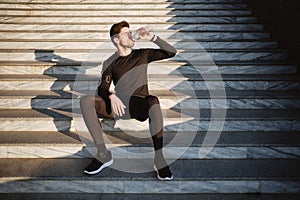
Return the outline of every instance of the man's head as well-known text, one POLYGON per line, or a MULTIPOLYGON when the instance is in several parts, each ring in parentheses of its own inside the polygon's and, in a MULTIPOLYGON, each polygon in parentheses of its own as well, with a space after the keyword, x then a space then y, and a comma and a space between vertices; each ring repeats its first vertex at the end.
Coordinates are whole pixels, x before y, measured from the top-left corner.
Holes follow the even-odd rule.
POLYGON ((130 48, 134 46, 134 43, 135 41, 130 31, 129 27, 130 27, 128 22, 124 21, 121 21, 121 22, 114 24, 113 25, 110 30, 110 34, 111 40, 115 46, 119 46, 118 45, 125 47, 129 47, 130 48))

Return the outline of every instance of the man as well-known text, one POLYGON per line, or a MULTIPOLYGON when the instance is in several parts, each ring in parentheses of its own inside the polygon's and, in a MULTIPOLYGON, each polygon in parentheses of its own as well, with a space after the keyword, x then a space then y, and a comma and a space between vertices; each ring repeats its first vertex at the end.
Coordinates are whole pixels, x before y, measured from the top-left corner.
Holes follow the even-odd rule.
POLYGON ((155 150, 154 168, 157 173, 158 180, 172 180, 173 176, 164 158, 162 149, 163 147, 163 120, 158 98, 149 94, 147 82, 147 67, 150 62, 173 57, 176 53, 176 49, 145 28, 139 28, 138 33, 141 39, 153 42, 161 48, 155 49, 148 48, 135 50, 131 48, 134 46, 135 40, 130 32, 129 25, 126 21, 122 21, 113 25, 110 30, 110 34, 111 40, 118 50, 103 63, 102 79, 98 89, 98 96, 86 96, 81 99, 80 104, 83 117, 88 129, 92 136, 97 148, 97 153, 96 157, 88 167, 83 171, 87 174, 94 174, 98 173, 103 169, 113 163, 111 152, 107 150, 104 142, 102 126, 98 119, 98 114, 108 117, 133 118, 140 121, 144 121, 149 118, 149 127, 155 150), (115 86, 115 94, 108 91, 112 80, 115 86))

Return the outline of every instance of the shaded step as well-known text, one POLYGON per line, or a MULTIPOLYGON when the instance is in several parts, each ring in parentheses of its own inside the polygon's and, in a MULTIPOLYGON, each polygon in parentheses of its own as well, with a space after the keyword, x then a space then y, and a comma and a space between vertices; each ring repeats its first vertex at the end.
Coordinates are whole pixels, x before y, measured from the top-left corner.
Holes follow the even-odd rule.
POLYGON ((97 194, 75 193, 53 194, 33 193, 17 194, 19 193, 11 194, 0 194, 0 199, 13 200, 20 200, 43 199, 47 199, 51 200, 62 199, 78 200, 85 199, 92 199, 115 200, 123 200, 124 198, 134 200, 142 199, 147 200, 158 200, 166 198, 167 199, 177 200, 186 199, 209 200, 221 199, 224 200, 238 199, 243 200, 280 200, 285 199, 294 200, 298 200, 299 197, 298 194, 258 194, 260 195, 254 194, 114 194, 97 194))
POLYGON ((69 17, 78 16, 111 16, 134 16, 138 17, 149 16, 162 16, 166 15, 177 16, 248 16, 251 14, 251 10, 246 9, 232 10, 195 10, 179 11, 171 9, 155 10, 132 10, 132 11, 116 9, 115 11, 107 10, 99 12, 100 11, 84 11, 76 12, 70 11, 50 10, 46 11, 42 10, 34 10, 34 12, 28 12, 28 10, 22 10, 6 9, 4 10, 0 10, 0 16, 18 16, 22 15, 29 16, 71 16, 69 17))
MULTIPOLYGON (((198 111, 194 111, 194 114, 188 110, 182 116, 180 112, 174 111, 163 111, 163 114, 168 113, 167 118, 164 119, 164 131, 213 131, 294 131, 298 131, 300 128, 300 122, 298 119, 297 111, 285 110, 230 110, 225 111, 220 109, 216 110, 210 110, 201 109, 200 116, 198 111)), ((81 116, 77 118, 77 114, 70 111, 57 110, 53 109, 45 110, 15 110, 11 109, 5 110, 0 110, 1 116, 1 131, 72 131, 84 129, 85 130, 81 116), (76 118, 72 120, 73 114, 76 118)), ((102 120, 105 131, 115 131, 119 129, 126 131, 141 130, 148 130, 148 122, 139 122, 135 120, 121 120, 115 121, 104 119, 102 120), (132 124, 132 127, 128 127, 128 123, 132 124)))
MULTIPOLYGON (((271 148, 278 147, 299 147, 300 143, 300 137, 299 132, 293 131, 295 132, 270 132, 243 131, 229 132, 223 131, 222 133, 218 132, 205 132, 174 131, 176 132, 168 131, 164 131, 164 143, 170 147, 173 146, 184 147, 189 144, 192 147, 229 147, 228 149, 235 147, 239 148, 252 147, 261 147, 267 149, 271 152, 271 148), (216 139, 214 141, 210 140, 205 140, 204 142, 205 137, 209 137, 209 136, 216 139), (179 140, 173 140, 176 136, 183 139, 179 140), (192 137, 188 144, 187 140, 188 137, 192 137)), ((3 149, 6 145, 11 147, 25 145, 23 146, 32 147, 36 146, 38 147, 49 146, 56 147, 54 146, 62 147, 65 145, 77 147, 82 147, 82 142, 77 132, 66 132, 44 131, 0 131, 1 140, 0 141, 0 145, 3 149)), ((105 134, 108 139, 114 144, 119 144, 120 146, 141 147, 153 147, 153 143, 151 138, 146 136, 150 136, 149 131, 130 131, 126 132, 120 131, 106 131, 105 134)))
MULTIPOLYGON (((79 109, 78 105, 74 106, 71 104, 74 103, 79 104, 79 100, 65 99, 52 99, 47 96, 38 95, 37 97, 32 97, 32 99, 28 99, 26 100, 13 97, 13 99, 5 97, 1 97, 0 102, 0 107, 7 109, 42 109, 46 108, 57 109, 73 109, 72 108, 79 109)), ((243 109, 263 109, 267 108, 274 109, 284 109, 299 108, 300 100, 270 100, 250 99, 230 100, 222 101, 214 98, 213 103, 219 103, 218 108, 243 109)), ((199 109, 209 109, 216 106, 210 105, 212 104, 210 99, 204 100, 194 100, 196 99, 181 100, 181 101, 177 98, 176 100, 164 99, 160 98, 160 102, 163 109, 193 109, 195 104, 200 105, 199 109)))
MULTIPOLYGON (((273 90, 299 90, 299 79, 295 76, 286 77, 280 76, 276 77, 276 76, 265 77, 261 76, 232 76, 230 75, 226 78, 224 74, 223 77, 217 76, 207 76, 199 77, 198 75, 195 77, 186 78, 181 76, 163 76, 150 78, 148 84, 150 90, 169 90, 177 92, 189 90, 208 90, 212 91, 217 90, 273 90)), ((101 78, 94 76, 61 76, 57 75, 52 77, 44 75, 0 75, 0 90, 32 90, 32 88, 36 88, 36 90, 63 90, 67 91, 71 90, 76 91, 81 91, 85 90, 89 93, 93 91, 93 95, 98 87, 99 79, 101 78)))
MULTIPOLYGON (((173 183, 180 182, 187 182, 188 180, 193 181, 212 181, 212 179, 217 178, 221 181, 238 182, 240 181, 251 182, 251 177, 255 177, 257 182, 271 180, 278 181, 282 181, 287 178, 296 181, 299 179, 299 169, 300 161, 296 160, 290 160, 283 159, 279 160, 179 160, 170 165, 176 178, 173 183), (236 180, 237 177, 241 180, 236 180), (283 166, 290 166, 288 168, 283 166)), ((124 162, 124 159, 116 159, 112 167, 104 170, 101 174, 94 176, 87 176, 83 175, 83 170, 90 161, 90 159, 1 159, 0 162, 1 172, 0 176, 10 177, 13 178, 32 177, 32 180, 36 180, 40 179, 45 181, 46 179, 50 178, 58 181, 60 176, 64 180, 72 178, 74 180, 96 181, 104 183, 106 180, 113 183, 116 180, 139 181, 152 181, 156 184, 163 183, 156 181, 151 164, 152 159, 144 161, 141 159, 141 165, 145 165, 146 169, 151 170, 151 172, 145 173, 128 173, 115 170, 113 167, 123 161, 125 168, 128 161, 124 162), (14 162, 17 164, 12 164, 14 162)), ((132 188, 132 190, 139 191, 139 188, 132 188)), ((131 160, 138 165, 137 160, 131 160)), ((155 190, 156 187, 148 187, 155 190)), ((164 183, 160 185, 169 185, 164 183)), ((192 188, 196 190, 198 188, 192 188)))
MULTIPOLYGON (((181 23, 195 24, 202 23, 257 23, 257 17, 237 17, 233 16, 229 17, 221 17, 223 16, 217 17, 183 17, 161 16, 153 17, 149 16, 147 17, 143 17, 142 19, 134 17, 127 17, 121 18, 127 21, 131 24, 138 23, 142 24, 145 23, 149 24, 164 23, 168 23, 172 22, 181 23)), ((58 17, 49 16, 39 17, 28 16, 20 17, 6 17, 2 16, 4 17, 0 17, 0 23, 11 24, 20 24, 24 23, 28 24, 32 23, 33 24, 58 24, 62 23, 67 24, 69 23, 74 24, 87 24, 85 23, 94 24, 99 24, 103 23, 112 25, 112 22, 118 21, 118 17, 104 17, 106 16, 100 17, 62 17, 64 16, 58 17)))
MULTIPOLYGON (((201 120, 191 120, 191 119, 187 121, 178 119, 165 119, 164 122, 164 131, 195 131, 197 130, 206 131, 210 128, 212 129, 211 131, 257 131, 299 131, 300 129, 299 121, 292 119, 289 121, 285 119, 281 121, 282 120, 271 120, 262 121, 259 118, 258 121, 253 120, 243 121, 234 120, 226 121, 222 127, 224 121, 213 121, 213 122, 201 120), (214 127, 209 127, 211 124, 218 125, 214 127)), ((69 119, 59 119, 47 118, 49 119, 42 118, 38 119, 34 118, 26 119, 1 119, 1 129, 4 131, 64 131, 76 131, 73 125, 73 122, 69 119)), ((116 130, 113 122, 107 121, 103 121, 104 131, 112 131, 116 130)), ((148 130, 148 123, 142 123, 133 122, 140 130, 148 130)), ((126 131, 132 131, 132 129, 126 129, 126 127, 119 127, 126 131)), ((124 126, 124 122, 120 125, 124 126)), ((121 123, 120 121, 118 125, 121 123)))
MULTIPOLYGON (((179 74, 183 75, 188 74, 253 74, 295 74, 297 71, 297 65, 289 64, 268 64, 262 65, 248 64, 242 64, 234 63, 230 64, 206 65, 190 65, 178 62, 168 63, 150 63, 148 70, 148 74, 179 74)), ((37 62, 35 63, 22 62, 20 64, 12 62, 8 63, 3 63, 0 66, 0 74, 47 74, 51 75, 60 74, 91 74, 95 73, 95 71, 87 69, 83 66, 81 66, 81 63, 76 66, 59 64, 59 63, 41 63, 37 62)))
MULTIPOLYGON (((228 99, 226 101, 217 99, 198 100, 196 99, 178 99, 180 98, 172 99, 164 99, 160 98, 160 104, 163 109, 194 109, 195 105, 199 105, 199 109, 208 109, 216 107, 220 108, 235 109, 285 109, 300 108, 300 99, 286 100, 280 100, 270 99, 266 100, 262 99, 240 99, 236 100, 228 99)), ((39 99, 40 95, 27 101, 26 100, 18 99, 14 100, 10 99, 0 99, 0 107, 8 109, 10 108, 21 109, 31 109, 29 108, 38 109, 48 108, 61 109, 72 109, 72 100, 67 100, 39 99)), ((73 108, 77 108, 77 106, 73 106, 73 108)))
MULTIPOLYGON (((150 93, 160 97, 169 96, 176 96, 181 97, 181 96, 190 98, 205 99, 210 98, 214 99, 215 98, 220 99, 224 98, 229 99, 255 99, 259 98, 266 99, 299 99, 300 95, 297 91, 290 90, 292 91, 274 91, 258 90, 254 91, 250 90, 249 91, 245 90, 233 91, 235 90, 226 90, 226 96, 224 95, 224 91, 220 91, 216 90, 215 91, 201 90, 196 90, 192 91, 188 90, 184 91, 177 91, 179 92, 173 91, 159 90, 155 90, 150 93)), ((30 91, 23 91, 27 93, 28 92, 30 93, 30 91)), ((35 92, 39 93, 39 90, 35 92)), ((57 94, 61 94, 58 91, 57 94)), ((3 94, 8 94, 6 93, 0 93, 3 94)), ((51 91, 54 92, 55 94, 55 91, 51 91)), ((0 91, 3 92, 5 91, 0 91)))
MULTIPOLYGON (((206 90, 182 91, 175 92, 177 91, 161 90, 153 90, 155 91, 150 91, 150 93, 163 99, 224 99, 229 99, 227 100, 234 99, 238 100, 241 99, 263 99, 267 100, 270 99, 281 100, 285 100, 300 99, 300 93, 296 91, 265 91, 261 90, 253 91, 242 90, 238 91, 233 91, 227 90, 224 96, 224 91, 210 91, 206 90)), ((77 95, 84 95, 88 93, 85 91, 76 91, 76 93, 72 91, 68 91, 54 90, 53 91, 47 90, 0 90, 0 98, 18 99, 20 97, 24 99, 40 96, 40 98, 61 99, 70 99, 77 95)))
MULTIPOLYGON (((108 31, 103 31, 95 32, 73 32, 61 30, 56 32, 52 31, 49 31, 26 30, 18 32, 16 31, 11 31, 5 30, 5 32, 1 30, 0 38, 5 39, 39 39, 43 41, 51 39, 59 39, 65 41, 72 40, 70 41, 79 40, 87 40, 89 39, 99 41, 104 39, 109 40, 108 31), (35 31, 31 33, 30 31, 35 31)), ((270 37, 270 33, 265 31, 251 32, 228 32, 224 31, 214 32, 201 32, 203 31, 195 32, 186 32, 178 34, 174 31, 161 32, 157 31, 156 30, 156 34, 162 38, 169 39, 175 38, 176 39, 187 39, 192 40, 190 39, 199 40, 225 40, 250 39, 254 40, 259 39, 266 39, 270 37)))
MULTIPOLYGON (((148 72, 150 75, 159 74, 182 75, 199 74, 203 75, 210 74, 245 74, 249 75, 269 74, 293 74, 297 73, 297 65, 291 62, 267 61, 218 61, 215 63, 196 62, 192 64, 189 64, 185 62, 175 61, 157 61, 159 62, 149 63, 148 72)), ((58 74, 65 75, 72 74, 70 75, 79 74, 93 74, 97 73, 100 74, 97 68, 98 63, 90 63, 90 67, 85 63, 73 61, 64 62, 63 60, 59 61, 50 56, 42 59, 45 61, 6 61, 0 63, 0 74, 37 74, 54 75, 58 74)))
MULTIPOLYGON (((4 40, 6 41, 0 41, 1 49, 5 50, 6 49, 50 49, 55 51, 56 49, 75 50, 79 48, 84 49, 92 51, 96 49, 101 50, 99 49, 110 50, 115 50, 115 46, 110 41, 96 42, 90 42, 86 41, 80 42, 74 42, 48 41, 50 42, 45 41, 41 42, 41 41, 34 42, 30 41, 22 41, 18 42, 14 41, 10 41, 4 40)), ((227 42, 217 42, 203 41, 199 42, 193 41, 188 42, 180 41, 170 41, 168 42, 178 50, 198 50, 200 45, 203 49, 209 50, 226 49, 248 49, 246 50, 255 49, 274 49, 278 47, 278 43, 269 41, 247 42, 233 42, 235 41, 227 42), (196 42, 198 46, 194 46, 195 42, 196 42)), ((154 43, 144 42, 136 42, 134 48, 158 48, 154 43)))
MULTIPOLYGON (((189 160, 194 159, 210 159, 217 160, 224 159, 222 160, 231 159, 299 159, 300 155, 300 147, 222 147, 188 147, 189 144, 178 144, 185 147, 179 147, 174 144, 171 146, 167 146, 168 144, 164 147, 164 155, 166 159, 185 159, 189 160)), ((0 145, 0 158, 59 158, 92 158, 90 151, 92 151, 95 156, 96 148, 89 147, 89 151, 84 148, 82 144, 55 144, 57 145, 49 144, 26 144, 22 143, 18 145, 12 144, 0 145)), ((112 153, 114 158, 123 159, 143 158, 154 157, 154 151, 153 146, 149 147, 132 147, 131 144, 124 144, 114 143, 112 144, 107 144, 107 148, 109 148, 112 153)))
MULTIPOLYGON (((224 117, 220 114, 226 114, 226 121, 234 121, 239 120, 243 121, 252 120, 261 120, 265 121, 272 120, 286 120, 288 121, 293 119, 297 120, 300 118, 297 114, 297 109, 284 109, 280 110, 272 109, 226 109, 219 108, 216 106, 211 109, 202 109, 198 110, 198 108, 192 109, 170 109, 162 110, 163 115, 167 121, 179 121, 186 122, 189 120, 199 120, 208 121, 212 120, 219 121, 224 121, 224 117)), ((29 109, 1 109, 0 111, 1 115, 0 120, 7 120, 14 119, 18 120, 22 118, 22 120, 32 120, 37 119, 46 120, 50 121, 54 119, 63 120, 81 119, 81 112, 76 109, 72 110, 62 109, 37 109, 33 110, 29 109)), ((114 120, 104 118, 103 121, 109 123, 114 123, 114 120)), ((116 120, 121 122, 124 121, 131 121, 127 119, 117 119, 116 120)), ((148 122, 140 122, 140 124, 144 124, 148 126, 148 122)), ((136 119, 132 121, 137 121, 139 123, 136 119)))
MULTIPOLYGON (((196 104, 201 109, 219 108, 234 109, 284 109, 300 108, 300 99, 274 99, 270 98, 266 99, 261 99, 258 97, 253 97, 248 99, 244 98, 234 99, 230 99, 230 96, 225 95, 220 99, 210 96, 206 99, 195 99, 188 96, 181 96, 173 94, 174 95, 170 97, 166 96, 159 96, 161 107, 164 109, 194 109, 196 104)), ((4 91, 4 93, 10 92, 10 96, 5 96, 1 91, 0 102, 0 108, 11 109, 41 109, 45 108, 62 109, 79 109, 79 99, 77 99, 74 95, 72 100, 72 95, 66 92, 58 91, 55 95, 55 92, 49 92, 47 93, 43 91, 39 94, 36 90, 36 96, 30 96, 24 91, 22 96, 19 91, 15 90, 16 91, 4 91), (59 96, 62 94, 64 96, 59 96)), ((82 94, 83 97, 86 94, 82 94)))
MULTIPOLYGON (((202 50, 198 51, 194 50, 195 51, 188 51, 178 52, 175 57, 170 60, 177 61, 183 61, 198 62, 220 61, 245 61, 256 60, 260 61, 271 60, 276 60, 280 61, 287 59, 286 51, 282 50, 222 50, 208 51, 202 50)), ((75 62, 73 61, 82 62, 93 62, 97 61, 100 62, 104 60, 98 58, 107 58, 115 52, 111 51, 105 53, 105 51, 101 50, 90 52, 92 51, 84 50, 77 50, 74 52, 71 51, 67 52, 68 51, 61 52, 57 51, 54 53, 41 52, 40 50, 36 50, 34 54, 34 50, 17 50, 10 52, 7 50, 1 53, 0 58, 1 61, 32 61, 37 60, 44 61, 48 61, 52 59, 56 59, 56 62, 60 61, 64 62, 68 61, 75 62)))
MULTIPOLYGON (((300 162, 296 160, 262 160, 258 161, 250 160, 239 160, 217 161, 204 160, 200 161, 196 160, 188 160, 177 161, 171 165, 175 178, 171 185, 156 181, 154 171, 138 174, 121 172, 110 168, 105 170, 98 176, 87 177, 82 175, 82 171, 90 161, 85 159, 80 160, 68 159, 59 159, 55 160, 49 159, 1 159, 0 167, 6 170, 2 172, 6 176, 1 181, 2 183, 1 192, 5 192, 9 189, 10 192, 48 192, 62 190, 62 188, 64 192, 75 191, 79 193, 85 192, 118 193, 154 193, 158 192, 171 193, 177 192, 194 193, 256 193, 260 192, 265 193, 275 193, 286 192, 299 193, 299 175, 298 170, 300 162), (284 167, 288 164, 289 168, 284 167), (255 180, 249 177, 255 177, 255 180)), ((151 170, 151 161, 141 162, 147 169, 151 170)), ((124 160, 115 160, 114 166, 120 164, 124 160)))
MULTIPOLYGON (((209 65, 194 63, 196 64, 191 65, 178 62, 172 63, 153 63, 149 65, 148 72, 150 74, 174 74, 172 75, 179 74, 185 76, 185 74, 199 74, 203 75, 210 74, 219 74, 226 75, 233 74, 237 75, 240 74, 257 75, 262 74, 266 75, 271 74, 293 74, 297 72, 297 65, 289 65, 288 63, 282 64, 276 63, 278 64, 264 63, 258 64, 248 63, 250 64, 244 63, 235 62, 224 64, 226 63, 218 63, 209 65)), ((63 73, 62 69, 61 67, 59 73, 63 73)), ((24 71, 20 73, 26 74, 26 72, 24 71)), ((53 72, 57 68, 54 67, 53 72)), ((0 74, 1 72, 1 65, 0 67, 0 74)), ((16 71, 12 72, 16 74, 16 71)), ((26 69, 29 71, 31 69, 26 69)), ((44 69, 43 73, 45 73, 44 69)), ((13 69, 17 70, 16 68, 13 69)))
MULTIPOLYGON (((295 132, 271 132, 267 133, 251 132, 238 132, 234 133, 228 132, 219 133, 217 132, 200 132, 196 133, 182 132, 170 132, 166 131, 164 141, 165 146, 164 150, 164 154, 167 159, 175 159, 180 157, 180 159, 273 159, 277 158, 286 159, 294 159, 300 157, 299 139, 299 133, 295 132), (212 137, 210 142, 204 142, 205 137, 212 137), (206 155, 202 155, 204 151, 206 155), (214 139, 215 143, 212 143, 214 139)), ((58 132, 48 132, 17 131, 3 132, 0 133, 1 138, 0 149, 0 158, 91 158, 91 151, 95 152, 95 148, 90 147, 86 150, 83 146, 84 140, 80 141, 79 134, 67 132, 62 133, 58 132)), ((139 158, 143 157, 143 152, 148 156, 154 157, 152 141, 148 132, 118 132, 107 132, 105 135, 108 141, 106 145, 112 151, 114 158, 139 158)), ((86 135, 81 133, 80 138, 86 135)), ((91 137, 87 132, 87 137, 91 137)))
MULTIPOLYGON (((87 0, 83 1, 79 0, 73 0, 69 1, 65 0, 57 0, 54 2, 62 4, 76 3, 83 4, 108 4, 119 3, 123 3, 123 1, 121 0, 108 0, 101 2, 100 2, 97 0, 87 0)), ((239 3, 244 2, 241 0, 187 0, 172 0, 173 3, 239 3)), ((28 3, 28 0, 6 0, 2 2, 5 3, 28 3)), ((33 2, 41 4, 49 4, 53 3, 52 1, 48 0, 49 1, 40 0, 36 0, 33 2)), ((152 0, 151 2, 154 3, 158 3, 169 2, 171 1, 165 0, 152 0)), ((146 3, 150 3, 149 2, 148 0, 139 0, 138 3, 142 3, 142 4, 146 3)), ((137 3, 135 0, 126 0, 127 3, 137 3)))

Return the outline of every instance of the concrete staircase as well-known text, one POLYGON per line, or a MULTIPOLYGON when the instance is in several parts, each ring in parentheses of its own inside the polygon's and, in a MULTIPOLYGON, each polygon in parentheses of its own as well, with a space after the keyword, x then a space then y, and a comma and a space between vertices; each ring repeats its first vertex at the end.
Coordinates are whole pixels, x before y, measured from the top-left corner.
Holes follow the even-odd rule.
MULTIPOLYGON (((264 30, 243 0, 123 0, 84 0, 59 0, 53 1, 3 0, 0 4, 0 127, 0 199, 158 199, 164 198, 179 199, 297 199, 300 191, 300 116, 300 88, 297 64, 287 60, 287 51, 278 48, 277 42, 273 41, 268 30, 264 30), (105 131, 115 158, 114 166, 95 176, 85 176, 82 172, 92 157, 81 141, 83 135, 78 135, 85 130, 80 119, 78 97, 95 92, 99 78, 101 62, 103 58, 114 51, 107 33, 112 24, 124 19, 130 22, 133 30, 141 26, 150 25, 159 36, 174 45, 179 50, 175 58, 154 63, 149 66, 149 84, 152 94, 159 96, 164 113, 166 156, 170 160, 175 179, 170 182, 157 182, 150 158, 135 158, 123 152, 148 152, 152 150, 152 139, 140 137, 146 135, 147 123, 138 123, 138 129, 111 121, 103 120, 105 131), (131 173, 117 169, 123 165, 129 169, 142 165, 148 173, 131 173)), ((136 47, 156 47, 150 43, 138 41, 136 47)))

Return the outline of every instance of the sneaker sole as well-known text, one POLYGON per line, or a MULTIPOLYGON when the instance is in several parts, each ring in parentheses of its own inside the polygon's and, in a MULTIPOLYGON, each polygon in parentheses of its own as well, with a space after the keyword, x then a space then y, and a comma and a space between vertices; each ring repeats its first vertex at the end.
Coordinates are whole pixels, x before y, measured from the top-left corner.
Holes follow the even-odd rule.
POLYGON ((168 181, 173 180, 173 174, 171 177, 167 177, 163 178, 159 176, 159 174, 158 170, 155 165, 153 165, 154 169, 157 174, 157 178, 162 181, 168 181))
POLYGON ((98 169, 94 171, 88 171, 84 170, 84 173, 91 175, 94 175, 101 172, 103 169, 113 164, 113 159, 111 160, 110 161, 105 163, 98 169))

